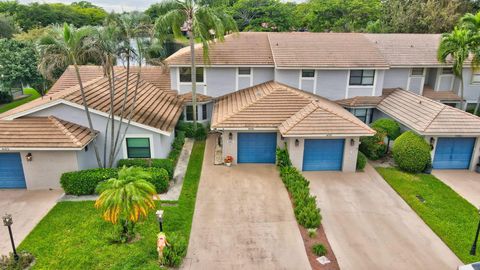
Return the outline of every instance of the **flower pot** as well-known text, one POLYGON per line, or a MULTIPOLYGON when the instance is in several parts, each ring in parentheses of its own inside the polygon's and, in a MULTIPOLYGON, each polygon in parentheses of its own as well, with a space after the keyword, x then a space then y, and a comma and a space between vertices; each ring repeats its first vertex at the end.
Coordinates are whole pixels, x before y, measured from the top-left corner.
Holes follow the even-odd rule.
POLYGON ((226 163, 224 164, 228 167, 231 167, 231 163, 226 163))

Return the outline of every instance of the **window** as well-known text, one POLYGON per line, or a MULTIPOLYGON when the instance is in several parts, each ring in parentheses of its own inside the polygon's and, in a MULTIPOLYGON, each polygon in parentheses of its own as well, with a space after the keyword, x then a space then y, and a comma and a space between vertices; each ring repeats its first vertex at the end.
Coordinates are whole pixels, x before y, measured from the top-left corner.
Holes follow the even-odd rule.
POLYGON ((363 122, 366 123, 367 121, 367 117, 368 109, 354 109, 353 112, 353 114, 363 122))
POLYGON ((480 83, 480 70, 475 70, 477 71, 473 71, 471 81, 471 83, 480 83))
MULTIPOLYGON (((193 111, 193 106, 191 105, 187 105, 186 108, 186 120, 188 121, 192 121, 194 120, 193 111)), ((198 118, 198 106, 197 108, 197 112, 196 110, 197 116, 197 120, 198 118)))
POLYGON ((302 71, 302 78, 314 78, 315 74, 315 70, 311 69, 305 69, 303 70, 302 71))
POLYGON ((127 153, 127 157, 130 158, 151 158, 150 143, 150 139, 148 138, 126 138, 127 153))
POLYGON ((241 75, 250 75, 251 73, 251 68, 247 67, 239 67, 238 70, 238 74, 241 75))
POLYGON ((351 70, 350 73, 349 85, 360 85, 364 86, 373 85, 374 82, 375 70, 351 70))
POLYGON ((424 74, 424 68, 412 68, 411 71, 411 76, 423 76, 424 74))
POLYGON ((202 107, 202 118, 203 120, 207 120, 208 116, 207 118, 207 104, 203 104, 202 107))
MULTIPOLYGON (((189 67, 180 67, 179 70, 180 82, 191 82, 191 68, 189 67)), ((201 67, 197 67, 196 70, 196 80, 197 82, 202 83, 204 80, 204 69, 201 67)))
POLYGON ((453 68, 442 68, 442 75, 448 75, 453 74, 453 68))

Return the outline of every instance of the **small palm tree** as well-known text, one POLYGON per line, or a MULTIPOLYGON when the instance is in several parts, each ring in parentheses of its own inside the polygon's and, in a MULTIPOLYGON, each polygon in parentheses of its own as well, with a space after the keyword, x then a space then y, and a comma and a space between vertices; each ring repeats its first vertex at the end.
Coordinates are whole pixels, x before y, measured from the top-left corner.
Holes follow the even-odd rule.
MULTIPOLYGON (((468 13, 463 16, 460 21, 462 26, 463 27, 470 30, 475 35, 480 35, 480 12, 478 12, 478 13, 474 15, 475 14, 468 13)), ((474 112, 475 116, 478 113, 480 105, 480 95, 479 95, 475 108, 474 112)), ((479 46, 480 47, 480 43, 474 48, 478 50, 479 46)), ((478 55, 479 53, 477 52, 473 52, 473 54, 478 55)), ((473 66, 474 69, 479 67, 477 66, 473 66)))
MULTIPOLYGON (((63 70, 69 65, 74 65, 76 75, 79 85, 82 101, 87 118, 91 136, 95 134, 86 98, 83 84, 78 66, 80 64, 89 62, 97 52, 92 52, 88 46, 88 41, 91 37, 94 30, 92 27, 88 27, 76 28, 65 23, 62 29, 58 27, 49 32, 39 40, 38 46, 40 53, 40 61, 38 67, 40 72, 46 79, 51 80, 55 77, 55 73, 59 70, 63 70)), ((99 168, 102 164, 94 136, 93 141, 94 149, 99 168)))
POLYGON ((170 32, 173 32, 175 38, 183 38, 182 31, 187 32, 190 47, 191 61, 192 100, 194 129, 196 129, 197 112, 196 111, 196 74, 195 51, 194 45, 196 40, 200 41, 203 46, 203 56, 204 62, 208 62, 208 56, 209 42, 213 40, 223 41, 225 33, 229 31, 238 31, 236 23, 230 15, 213 8, 205 1, 199 0, 166 0, 158 4, 160 10, 166 10, 167 12, 159 17, 155 24, 155 31, 159 39, 167 37, 170 32))
POLYGON ((477 51, 478 35, 476 35, 470 30, 466 28, 461 28, 455 27, 455 29, 450 33, 443 34, 441 40, 439 48, 438 47, 437 57, 440 62, 445 63, 450 59, 453 63, 453 69, 454 75, 460 79, 460 87, 461 107, 464 111, 464 96, 463 71, 464 63, 468 60, 470 55, 473 54, 474 58, 472 61, 472 65, 476 66, 478 62, 477 51))
POLYGON ((98 185, 97 190, 100 195, 94 206, 102 211, 103 219, 114 224, 120 223, 122 229, 120 237, 124 241, 128 241, 132 239, 134 226, 141 218, 146 218, 150 210, 155 208, 153 197, 156 193, 155 186, 146 180, 152 176, 140 167, 124 167, 118 171, 118 178, 112 178, 98 185))

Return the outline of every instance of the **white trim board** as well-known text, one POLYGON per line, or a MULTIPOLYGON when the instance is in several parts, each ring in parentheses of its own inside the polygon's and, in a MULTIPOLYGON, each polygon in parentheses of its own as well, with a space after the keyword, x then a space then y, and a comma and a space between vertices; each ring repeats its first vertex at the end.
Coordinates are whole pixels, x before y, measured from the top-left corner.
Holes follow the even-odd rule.
POLYGON ((150 149, 150 158, 154 158, 155 157, 155 153, 154 151, 155 149, 153 139, 153 135, 151 134, 122 134, 125 135, 124 139, 122 143, 123 158, 128 158, 127 147, 127 139, 130 138, 147 138, 149 139, 150 149))

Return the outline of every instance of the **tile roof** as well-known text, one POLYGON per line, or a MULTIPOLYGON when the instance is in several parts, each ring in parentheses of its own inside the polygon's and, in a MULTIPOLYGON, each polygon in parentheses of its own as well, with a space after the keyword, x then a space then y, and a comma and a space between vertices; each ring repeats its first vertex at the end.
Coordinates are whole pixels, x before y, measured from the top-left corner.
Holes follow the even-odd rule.
MULTIPOLYGON (((172 132, 181 114, 183 106, 183 100, 179 98, 173 91, 166 91, 156 86, 161 84, 159 80, 155 85, 149 82, 142 76, 139 85, 135 109, 132 119, 134 122, 152 127, 167 132, 172 132)), ((0 119, 9 117, 22 112, 59 100, 69 101, 77 104, 83 106, 80 93, 79 86, 75 86, 62 90, 56 92, 13 109, 0 115, 0 119)), ((101 76, 85 83, 84 86, 88 107, 105 113, 109 113, 109 92, 108 79, 101 76)), ((125 91, 126 79, 126 72, 121 71, 116 74, 116 94, 114 98, 115 103, 114 110, 116 116, 121 116, 121 107, 125 91)), ((124 117, 128 116, 133 100, 135 85, 137 80, 131 75, 129 83, 126 109, 124 112, 124 117)), ((145 73, 148 77, 154 74, 152 69, 145 73)))
POLYGON ((212 119, 212 128, 278 128, 288 136, 294 136, 302 134, 319 135, 350 134, 362 134, 366 135, 373 134, 372 130, 355 117, 340 106, 326 99, 276 82, 269 82, 238 91, 218 98, 215 103, 212 119))
MULTIPOLYGON (((70 65, 59 78, 50 89, 46 95, 50 95, 69 88, 77 85, 78 81, 75 70, 73 65, 70 65)), ((80 75, 83 83, 85 83, 93 79, 103 76, 103 70, 101 66, 85 65, 81 65, 83 66, 79 66, 80 75)))
POLYGON ((476 136, 480 135, 480 118, 464 111, 460 110, 422 96, 400 89, 390 90, 391 93, 387 96, 378 104, 377 108, 390 116, 404 125, 414 130, 421 135, 437 135, 476 136))
POLYGON ((383 56, 380 52, 363 34, 355 33, 305 33, 293 32, 291 33, 269 33, 270 44, 276 67, 283 68, 297 68, 302 67, 309 68, 342 68, 365 67, 388 68, 388 64, 383 56))
POLYGON ((356 108, 363 107, 375 107, 383 98, 383 96, 356 96, 356 97, 334 101, 338 104, 344 107, 353 108, 358 107, 356 108))
MULTIPOLYGON (((209 49, 209 64, 214 65, 247 65, 251 66, 260 65, 266 65, 273 66, 274 64, 268 38, 267 33, 257 32, 243 32, 241 33, 231 34, 226 36, 224 41, 212 43, 209 49)), ((184 47, 166 59, 166 62, 170 65, 190 65, 190 47, 184 47)), ((201 45, 197 44, 195 47, 195 57, 197 65, 202 65, 205 63, 203 57, 203 50, 201 45)))
POLYGON ((426 66, 444 66, 437 59, 437 50, 439 46, 441 35, 439 34, 364 34, 381 52, 391 66, 408 67, 417 66, 421 67, 426 66))
POLYGON ((423 96, 424 96, 431 99, 439 101, 451 101, 460 102, 462 98, 452 91, 435 91, 430 87, 425 87, 423 91, 423 96))
POLYGON ((279 127, 279 131, 286 137, 303 137, 326 136, 366 136, 375 134, 375 131, 373 130, 357 118, 338 105, 332 102, 321 99, 322 100, 313 101, 298 112, 282 123, 279 127))
POLYGON ((47 117, 24 117, 11 120, 0 120, 0 148, 29 149, 40 149, 44 148, 53 149, 81 149, 89 143, 93 138, 88 128, 57 118, 52 115, 47 117))
MULTIPOLYGON (((196 93, 196 98, 197 102, 207 102, 213 100, 213 97, 205 95, 198 93, 196 93)), ((185 102, 192 102, 192 96, 193 98, 192 92, 188 92, 179 96, 184 99, 185 102)))

